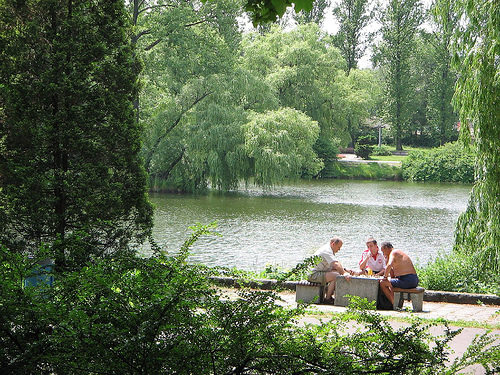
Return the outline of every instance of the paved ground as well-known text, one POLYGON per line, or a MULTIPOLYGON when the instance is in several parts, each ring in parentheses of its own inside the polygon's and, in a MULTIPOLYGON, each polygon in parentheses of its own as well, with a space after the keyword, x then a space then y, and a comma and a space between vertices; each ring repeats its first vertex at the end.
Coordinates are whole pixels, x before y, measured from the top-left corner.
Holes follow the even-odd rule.
MULTIPOLYGON (((481 305, 459 304, 440 302, 428 302, 424 301, 422 312, 414 313, 411 310, 411 302, 405 301, 402 311, 387 311, 379 310, 378 313, 385 316, 392 316, 396 318, 402 318, 412 316, 416 316, 425 319, 432 319, 443 318, 449 321, 458 322, 474 322, 478 325, 493 327, 500 331, 500 306, 496 305, 481 305)), ((312 304, 310 310, 326 313, 330 312, 333 313, 345 311, 345 307, 329 305, 320 305, 312 304)), ((285 292, 279 295, 285 300, 288 305, 295 306, 295 293, 291 292, 285 292)))
MULTIPOLYGON (((448 359, 452 360, 463 354, 476 336, 491 330, 490 334, 497 336, 497 343, 500 343, 500 306, 459 304, 438 302, 428 302, 424 301, 422 312, 414 313, 411 310, 411 302, 405 301, 402 311, 378 311, 382 316, 387 316, 395 327, 403 326, 407 323, 399 322, 398 319, 413 316, 419 317, 423 319, 435 319, 442 318, 447 320, 450 324, 451 328, 455 329, 463 326, 462 332, 458 335, 450 342, 450 346, 453 352, 448 359), (475 327, 463 327, 464 325, 474 325, 475 327)), ((345 307, 329 305, 311 305, 310 314, 302 320, 305 323, 313 323, 328 319, 328 313, 337 313, 346 311, 345 307)), ((295 292, 285 292, 280 294, 283 299, 285 304, 291 306, 296 306, 295 297, 295 292)), ((475 365, 460 373, 477 375, 486 374, 482 366, 475 365)), ((444 326, 436 326, 431 329, 431 333, 435 335, 442 335, 444 326)))
MULTIPOLYGON (((495 344, 500 344, 500 305, 469 304, 442 302, 433 302, 423 301, 423 312, 412 313, 411 302, 405 301, 403 307, 400 311, 389 311, 377 310, 379 314, 387 317, 389 321, 395 328, 408 325, 404 318, 417 317, 425 320, 446 319, 451 329, 463 328, 461 332, 449 344, 451 350, 448 359, 452 361, 463 354, 476 337, 487 332, 496 339, 495 344)), ((304 323, 316 323, 327 320, 334 314, 346 311, 346 307, 322 304, 311 304, 307 313, 299 322, 304 323)), ((295 291, 288 290, 280 293, 282 304, 292 307, 296 306, 295 297, 295 291)), ((486 373, 481 365, 474 365, 459 373, 466 374, 482 375, 486 373)), ((444 334, 444 325, 437 325, 430 328, 430 333, 436 336, 444 334)), ((236 298, 235 289, 227 288, 226 295, 230 298, 236 298)))

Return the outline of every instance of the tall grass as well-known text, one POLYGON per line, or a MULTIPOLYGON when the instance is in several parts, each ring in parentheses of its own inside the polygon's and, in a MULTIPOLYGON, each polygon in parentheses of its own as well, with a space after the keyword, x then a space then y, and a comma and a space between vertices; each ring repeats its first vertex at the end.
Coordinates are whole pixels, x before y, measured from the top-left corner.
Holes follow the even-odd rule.
POLYGON ((432 290, 457 292, 472 293, 491 294, 500 295, 500 276, 495 274, 485 273, 480 264, 472 255, 454 253, 448 254, 440 253, 424 267, 417 270, 421 285, 427 289, 432 290))

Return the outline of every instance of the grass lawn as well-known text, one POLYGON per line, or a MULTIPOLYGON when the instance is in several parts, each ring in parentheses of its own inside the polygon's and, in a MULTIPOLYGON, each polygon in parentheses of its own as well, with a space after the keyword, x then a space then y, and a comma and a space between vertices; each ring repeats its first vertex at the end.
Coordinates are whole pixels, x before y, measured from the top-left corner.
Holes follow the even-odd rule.
POLYGON ((370 160, 375 161, 403 161, 407 156, 396 155, 386 156, 376 156, 372 155, 370 158, 370 160))
MULTIPOLYGON (((382 156, 371 155, 371 156, 370 160, 377 161, 400 161, 398 162, 404 161, 407 156, 398 155, 382 156)), ((422 151, 429 150, 429 148, 420 148, 407 146, 403 146, 403 151, 409 152, 414 151, 422 151)), ((391 152, 392 151, 396 151, 395 147, 390 147, 391 152)))

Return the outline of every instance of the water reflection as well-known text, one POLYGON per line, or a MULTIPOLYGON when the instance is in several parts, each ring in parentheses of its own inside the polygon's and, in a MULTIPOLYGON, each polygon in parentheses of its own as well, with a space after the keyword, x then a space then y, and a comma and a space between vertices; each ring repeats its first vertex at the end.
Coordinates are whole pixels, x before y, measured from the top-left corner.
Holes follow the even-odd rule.
POLYGON ((465 209, 471 187, 466 185, 408 183, 404 182, 390 182, 330 180, 326 181, 306 181, 277 188, 272 191, 263 191, 257 188, 247 188, 238 193, 223 195, 215 193, 205 196, 152 194, 151 199, 156 206, 154 237, 159 243, 175 253, 192 231, 187 228, 198 222, 206 224, 217 220, 217 230, 223 237, 204 237, 193 246, 190 261, 213 265, 236 267, 248 270, 261 271, 268 262, 289 269, 311 254, 332 235, 339 234, 344 240, 344 245, 339 255, 346 267, 355 267, 364 248, 364 240, 371 235, 380 241, 390 240, 395 247, 406 250, 418 264, 424 264, 439 251, 447 252, 451 251, 456 218, 465 209))

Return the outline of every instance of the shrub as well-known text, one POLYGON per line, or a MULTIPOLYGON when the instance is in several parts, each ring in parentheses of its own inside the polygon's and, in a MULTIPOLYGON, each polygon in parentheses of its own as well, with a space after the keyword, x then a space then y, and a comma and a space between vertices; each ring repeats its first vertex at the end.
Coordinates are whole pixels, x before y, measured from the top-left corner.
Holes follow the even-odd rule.
POLYGON ((354 151, 357 156, 360 157, 365 160, 370 159, 370 155, 372 154, 374 147, 371 143, 373 143, 373 137, 371 136, 363 136, 359 137, 354 151))
POLYGON ((403 179, 410 181, 458 182, 471 183, 474 181, 474 154, 471 149, 462 147, 458 142, 447 144, 438 148, 424 151, 410 151, 407 158, 402 162, 403 179))
POLYGON ((453 252, 450 254, 444 254, 440 253, 436 258, 431 260, 426 266, 418 270, 418 273, 421 285, 428 289, 435 290, 469 293, 480 293, 500 295, 500 276, 491 273, 485 274, 482 268, 478 266, 478 261, 472 256, 453 252))
POLYGON ((379 146, 381 147, 374 147, 373 151, 373 155, 378 156, 391 156, 392 154, 390 147, 383 145, 379 146))
POLYGON ((334 178, 353 179, 388 180, 402 180, 401 174, 402 172, 400 166, 384 164, 380 164, 375 162, 371 163, 360 163, 338 162, 333 166, 322 174, 322 178, 334 178))
POLYGON ((271 291, 240 290, 233 296, 211 284, 209 276, 213 274, 213 269, 187 264, 188 248, 205 229, 200 228, 187 242, 179 254, 172 257, 158 251, 150 258, 129 257, 99 260, 83 269, 58 275, 49 299, 29 288, 22 288, 19 282, 29 269, 29 264, 5 250, 0 253, 2 275, 0 313, 0 372, 8 374, 180 374, 311 374, 339 373, 348 374, 374 373, 395 374, 416 374, 453 373, 472 363, 481 363, 489 372, 500 349, 487 334, 474 341, 462 360, 453 362, 447 370, 448 344, 460 331, 446 328, 443 335, 434 338, 427 329, 438 323, 425 324, 415 319, 409 326, 395 328, 366 301, 354 300, 347 313, 324 323, 302 325, 297 323, 306 311, 302 305, 292 308, 275 303, 279 296, 271 291), (352 333, 353 322, 363 328, 352 333))

